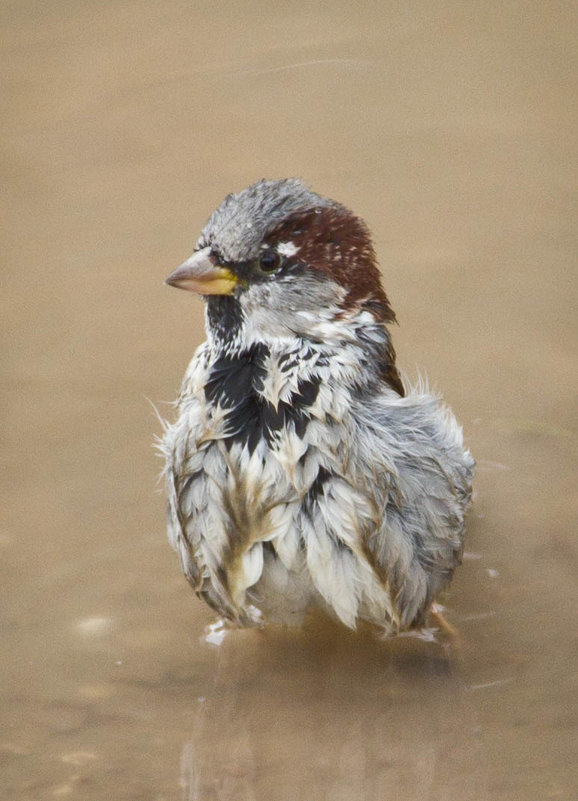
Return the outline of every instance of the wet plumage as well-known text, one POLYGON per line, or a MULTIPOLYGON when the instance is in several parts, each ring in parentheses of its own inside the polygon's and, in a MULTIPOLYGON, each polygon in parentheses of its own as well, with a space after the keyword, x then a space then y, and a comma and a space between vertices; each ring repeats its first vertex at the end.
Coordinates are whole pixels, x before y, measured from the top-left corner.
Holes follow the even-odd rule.
POLYGON ((317 604, 351 628, 362 618, 390 633, 422 625, 437 593, 448 584, 461 558, 465 510, 470 499, 473 459, 463 447, 461 430, 449 409, 422 386, 406 387, 400 378, 387 325, 396 320, 382 286, 366 224, 341 205, 318 195, 294 179, 261 182, 226 198, 206 223, 193 256, 169 277, 168 283, 203 294, 206 301, 207 340, 195 353, 184 378, 175 423, 167 424, 162 444, 169 506, 169 535, 187 577, 197 594, 226 619, 243 626, 266 620, 298 623, 309 606, 317 604))

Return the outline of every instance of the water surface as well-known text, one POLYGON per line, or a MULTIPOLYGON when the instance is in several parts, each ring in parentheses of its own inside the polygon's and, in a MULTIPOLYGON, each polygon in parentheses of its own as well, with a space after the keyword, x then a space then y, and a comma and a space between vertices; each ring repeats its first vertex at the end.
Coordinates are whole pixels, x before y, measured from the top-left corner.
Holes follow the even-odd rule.
POLYGON ((571 3, 333 3, 329 5, 243 3, 65 2, 46 4, 22 0, 2 4, 2 127, 4 418, 1 558, 3 651, 0 667, 0 794, 7 799, 306 801, 528 801, 576 798, 576 369, 576 5, 571 3), (150 444, 159 427, 147 398, 168 414, 186 364, 203 335, 201 302, 162 286, 163 278, 189 254, 203 221, 225 194, 259 178, 297 175, 361 213, 373 230, 385 282, 401 325, 393 331, 400 363, 411 376, 422 370, 453 406, 479 464, 465 560, 444 603, 463 643, 459 654, 441 644, 409 640, 380 643, 315 618, 300 632, 240 632, 217 649, 200 640, 212 614, 189 591, 165 538, 164 499, 155 491, 159 466, 150 444))

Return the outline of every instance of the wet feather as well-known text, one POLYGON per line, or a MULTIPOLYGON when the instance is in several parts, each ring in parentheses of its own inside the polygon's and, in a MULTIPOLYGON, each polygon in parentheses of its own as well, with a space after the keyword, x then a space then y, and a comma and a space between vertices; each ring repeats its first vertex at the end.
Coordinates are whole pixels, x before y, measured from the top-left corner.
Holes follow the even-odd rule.
POLYGON ((207 341, 195 353, 183 381, 176 421, 167 425, 162 439, 169 510, 169 536, 192 586, 220 615, 242 626, 263 620, 298 622, 309 605, 317 604, 351 628, 364 618, 388 633, 422 625, 436 594, 448 584, 462 556, 465 511, 470 500, 473 462, 452 412, 420 381, 414 388, 400 378, 387 325, 395 319, 382 287, 366 225, 342 206, 313 193, 297 181, 263 182, 227 199, 209 220, 198 246, 211 249, 244 279, 234 297, 207 300, 207 341), (258 253, 277 246, 283 269, 267 278, 257 272, 258 253))

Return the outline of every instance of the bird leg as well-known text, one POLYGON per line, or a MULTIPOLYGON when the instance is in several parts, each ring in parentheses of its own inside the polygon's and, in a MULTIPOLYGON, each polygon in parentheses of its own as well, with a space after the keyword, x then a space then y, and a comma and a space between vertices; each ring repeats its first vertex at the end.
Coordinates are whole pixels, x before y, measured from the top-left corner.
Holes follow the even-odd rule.
POLYGON ((453 644, 458 644, 460 640, 460 631, 449 622, 443 613, 444 607, 440 604, 433 602, 430 611, 430 616, 439 627, 440 630, 450 639, 453 644))

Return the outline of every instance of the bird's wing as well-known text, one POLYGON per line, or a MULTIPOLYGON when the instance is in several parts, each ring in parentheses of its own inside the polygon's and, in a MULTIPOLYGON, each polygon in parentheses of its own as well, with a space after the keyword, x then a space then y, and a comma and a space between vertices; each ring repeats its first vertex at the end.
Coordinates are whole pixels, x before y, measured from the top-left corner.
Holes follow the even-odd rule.
POLYGON ((370 476, 376 498, 384 501, 381 525, 366 534, 366 552, 381 580, 388 584, 402 627, 421 624, 437 592, 447 584, 461 559, 465 510, 470 500, 473 459, 463 446, 461 430, 452 414, 438 398, 420 389, 413 389, 403 398, 395 398, 389 393, 373 399, 359 409, 358 454, 357 462, 365 476, 370 476))
POLYGON ((230 616, 226 591, 219 591, 220 583, 217 574, 221 553, 217 552, 219 541, 218 521, 213 520, 211 505, 215 499, 215 487, 222 479, 218 471, 224 472, 224 466, 219 464, 218 454, 211 453, 203 436, 206 432, 206 419, 203 389, 209 357, 207 343, 198 348, 192 359, 185 375, 178 403, 179 415, 174 423, 165 425, 165 431, 160 443, 160 449, 165 459, 164 475, 168 499, 167 518, 169 540, 179 556, 184 573, 196 593, 220 613, 230 616), (203 536, 209 529, 212 533, 210 538, 203 536))

